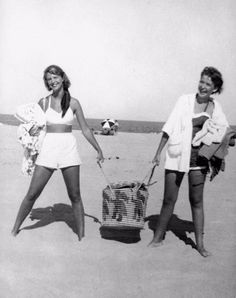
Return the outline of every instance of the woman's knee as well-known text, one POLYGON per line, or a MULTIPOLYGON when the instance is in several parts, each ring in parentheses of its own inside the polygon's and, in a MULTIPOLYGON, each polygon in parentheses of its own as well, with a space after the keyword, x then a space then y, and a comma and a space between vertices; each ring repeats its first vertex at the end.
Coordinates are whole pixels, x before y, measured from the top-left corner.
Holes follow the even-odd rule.
POLYGON ((203 195, 201 194, 197 195, 190 195, 190 202, 192 207, 195 208, 202 208, 203 206, 203 195))
POLYGON ((170 195, 166 196, 164 196, 163 205, 164 206, 174 206, 176 202, 177 199, 176 196, 170 195))
POLYGON ((81 195, 79 190, 75 190, 77 191, 70 191, 69 190, 68 195, 72 203, 77 203, 81 201, 81 195))

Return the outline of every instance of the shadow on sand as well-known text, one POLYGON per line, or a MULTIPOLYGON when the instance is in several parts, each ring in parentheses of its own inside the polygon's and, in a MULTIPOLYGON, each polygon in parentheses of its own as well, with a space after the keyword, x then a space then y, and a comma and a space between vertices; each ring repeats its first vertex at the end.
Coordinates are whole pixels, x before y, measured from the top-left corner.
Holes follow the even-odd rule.
MULTIPOLYGON (((30 212, 30 217, 31 221, 38 220, 35 224, 22 228, 21 230, 29 230, 38 228, 43 227, 55 222, 65 222, 72 230, 77 235, 73 212, 71 206, 61 203, 59 203, 49 207, 32 209, 31 214, 30 212)), ((91 215, 89 215, 85 213, 85 216, 92 218, 96 223, 101 224, 101 223, 98 218, 95 217, 91 215)))
MULTIPOLYGON (((196 249, 196 245, 192 239, 187 236, 187 233, 191 233, 194 232, 194 227, 193 222, 180 219, 177 215, 173 214, 168 225, 167 230, 172 232, 181 240, 187 245, 189 245, 194 249, 196 249)), ((152 215, 145 218, 145 222, 148 222, 148 227, 154 232, 155 232, 156 226, 159 219, 159 215, 152 215)), ((165 234, 164 237, 165 239, 165 234)))
MULTIPOLYGON (((42 208, 37 208, 32 210, 30 214, 30 218, 32 221, 37 220, 37 222, 29 226, 24 227, 20 230, 29 230, 39 228, 46 226, 55 222, 65 222, 72 230, 76 235, 76 228, 73 213, 71 206, 62 203, 58 203, 48 207, 42 208)), ((112 240, 129 244, 136 243, 141 240, 140 235, 140 229, 125 229, 105 227, 101 226, 99 219, 91 215, 85 214, 85 216, 92 218, 94 222, 100 224, 100 233, 102 238, 108 240, 112 240)), ((173 214, 167 227, 167 231, 171 231, 181 240, 187 245, 189 245, 196 250, 196 246, 192 239, 187 236, 187 233, 191 233, 194 232, 193 222, 179 219, 177 215, 173 214)), ((154 233, 155 231, 159 215, 152 215, 145 218, 145 222, 147 222, 149 229, 151 229, 154 233)))
MULTIPOLYGON (((29 217, 33 221, 38 220, 33 224, 25 227, 20 230, 30 230, 43 227, 56 222, 65 222, 72 230, 77 235, 76 228, 73 213, 71 206, 63 203, 59 203, 49 207, 32 209, 29 217)), ((106 228, 102 227, 99 219, 91 215, 85 214, 85 216, 92 218, 94 222, 99 224, 101 237, 104 239, 114 240, 126 243, 135 243, 140 241, 140 230, 134 229, 136 230, 125 230, 106 228)))

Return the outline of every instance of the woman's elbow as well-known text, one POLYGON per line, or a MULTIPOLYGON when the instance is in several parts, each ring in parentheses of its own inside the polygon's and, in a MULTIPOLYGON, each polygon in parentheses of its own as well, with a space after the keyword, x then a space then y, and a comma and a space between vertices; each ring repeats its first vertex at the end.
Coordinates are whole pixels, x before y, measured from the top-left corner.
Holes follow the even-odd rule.
POLYGON ((82 132, 85 137, 87 136, 87 137, 91 135, 91 131, 89 127, 84 127, 86 128, 82 128, 82 132))

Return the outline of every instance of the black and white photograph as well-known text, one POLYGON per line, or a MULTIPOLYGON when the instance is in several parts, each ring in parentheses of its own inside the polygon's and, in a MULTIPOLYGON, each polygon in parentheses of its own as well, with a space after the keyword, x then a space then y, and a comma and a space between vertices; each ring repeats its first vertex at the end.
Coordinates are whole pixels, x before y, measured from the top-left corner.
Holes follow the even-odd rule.
POLYGON ((236 298, 236 292, 236 107, 236 2, 231 0, 0 0, 0 187, 1 193, 0 224, 0 298, 236 298))

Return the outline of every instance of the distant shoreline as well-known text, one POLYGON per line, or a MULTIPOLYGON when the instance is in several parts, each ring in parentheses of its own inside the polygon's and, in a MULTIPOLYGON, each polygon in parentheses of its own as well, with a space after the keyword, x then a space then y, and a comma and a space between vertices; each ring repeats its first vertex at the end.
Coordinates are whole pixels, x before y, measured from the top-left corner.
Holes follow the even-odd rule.
MULTIPOLYGON (((164 125, 164 122, 147 121, 127 120, 118 120, 119 126, 119 131, 122 132, 143 133, 160 133, 163 125, 164 125)), ((0 123, 6 124, 7 125, 18 126, 21 122, 15 118, 14 115, 8 114, 0 114, 0 123)), ((101 124, 100 124, 103 119, 86 118, 88 124, 90 128, 91 129, 95 131, 100 131, 101 129, 101 124)), ((80 128, 76 120, 74 120, 73 129, 76 130, 80 130, 80 128)), ((236 130, 236 125, 230 125, 232 129, 236 130)))
MULTIPOLYGON (((125 120, 118 120, 119 126, 119 131, 122 132, 143 133, 157 133, 161 132, 162 127, 164 123, 164 122, 147 121, 125 120)), ((6 124, 7 125, 18 126, 21 122, 15 118, 14 115, 8 114, 0 114, 0 123, 6 124)), ((85 119, 87 120, 89 127, 95 131, 97 131, 101 130, 101 124, 100 124, 103 119, 96 119, 89 118, 85 119)), ((73 129, 78 130, 80 129, 78 124, 75 119, 73 126, 73 129)))

